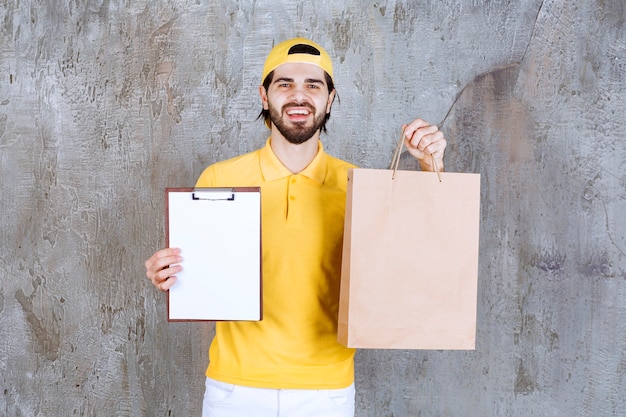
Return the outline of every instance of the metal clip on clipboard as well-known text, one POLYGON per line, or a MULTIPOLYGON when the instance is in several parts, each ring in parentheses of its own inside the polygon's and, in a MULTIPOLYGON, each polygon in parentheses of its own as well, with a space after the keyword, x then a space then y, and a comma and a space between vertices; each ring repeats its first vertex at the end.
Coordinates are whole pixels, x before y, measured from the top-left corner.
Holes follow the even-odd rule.
POLYGON ((209 200, 213 201, 224 200, 233 201, 235 198, 235 194, 234 189, 230 188, 194 188, 192 195, 192 200, 209 200))

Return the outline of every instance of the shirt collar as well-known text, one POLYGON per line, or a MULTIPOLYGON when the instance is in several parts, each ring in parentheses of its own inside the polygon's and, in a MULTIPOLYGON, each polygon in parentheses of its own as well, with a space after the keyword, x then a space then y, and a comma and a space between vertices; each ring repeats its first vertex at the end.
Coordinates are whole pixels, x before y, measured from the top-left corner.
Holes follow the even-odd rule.
MULTIPOLYGON (((268 139, 265 146, 260 150, 260 165, 263 176, 266 181, 271 181, 294 175, 285 167, 274 153, 270 144, 270 139, 268 139)), ((302 171, 297 175, 302 175, 323 185, 325 179, 327 160, 322 143, 318 140, 318 151, 312 162, 302 171)))

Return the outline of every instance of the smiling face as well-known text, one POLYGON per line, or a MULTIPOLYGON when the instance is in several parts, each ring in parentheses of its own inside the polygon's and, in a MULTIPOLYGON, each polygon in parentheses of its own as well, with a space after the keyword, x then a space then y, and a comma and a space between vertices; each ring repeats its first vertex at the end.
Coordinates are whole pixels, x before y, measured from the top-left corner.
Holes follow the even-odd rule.
POLYGON ((261 87, 261 96, 264 109, 269 111, 270 121, 287 141, 294 144, 301 144, 313 137, 317 137, 322 126, 327 113, 330 113, 331 106, 335 95, 335 90, 329 92, 324 70, 315 65, 303 63, 286 63, 276 68, 273 73, 272 81, 267 89, 261 87))

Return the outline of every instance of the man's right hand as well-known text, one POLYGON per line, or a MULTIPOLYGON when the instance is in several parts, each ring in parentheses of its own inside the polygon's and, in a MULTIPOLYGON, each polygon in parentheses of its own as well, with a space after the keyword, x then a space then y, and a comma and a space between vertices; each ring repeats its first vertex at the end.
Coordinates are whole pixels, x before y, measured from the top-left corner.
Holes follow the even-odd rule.
POLYGON ((176 278, 175 274, 179 273, 182 269, 180 263, 182 259, 179 248, 167 248, 155 252, 145 263, 147 278, 151 280, 152 284, 161 291, 167 291, 176 282, 176 278))

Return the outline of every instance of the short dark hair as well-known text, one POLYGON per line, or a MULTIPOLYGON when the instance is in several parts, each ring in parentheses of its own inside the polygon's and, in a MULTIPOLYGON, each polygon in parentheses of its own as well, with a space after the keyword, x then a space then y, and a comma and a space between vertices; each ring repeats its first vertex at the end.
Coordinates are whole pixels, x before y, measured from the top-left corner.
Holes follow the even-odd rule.
MULTIPOLYGON (((339 100, 339 98, 335 88, 333 80, 327 72, 324 72, 326 81, 328 88, 329 93, 335 90, 335 99, 339 100)), ((263 82, 263 86, 267 92, 273 79, 274 71, 271 71, 267 76, 263 82)), ((265 122, 269 124, 270 118, 269 110, 262 109, 257 118, 257 120, 262 118, 265 122)), ((326 133, 326 123, 330 117, 330 112, 325 114, 324 120, 320 129, 322 132, 326 133)))

